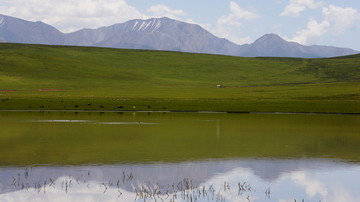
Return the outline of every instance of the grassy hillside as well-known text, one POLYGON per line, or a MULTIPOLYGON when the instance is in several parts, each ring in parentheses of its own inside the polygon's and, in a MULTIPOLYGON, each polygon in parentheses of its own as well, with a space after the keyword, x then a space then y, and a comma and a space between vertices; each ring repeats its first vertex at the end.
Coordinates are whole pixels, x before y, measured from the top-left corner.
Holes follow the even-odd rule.
POLYGON ((271 112, 275 111, 290 112, 303 112, 360 113, 360 55, 325 59, 269 58, 251 58, 158 51, 127 50, 81 47, 70 47, 14 44, 0 44, 0 109, 65 110, 73 109, 96 110, 134 110, 152 110, 193 111, 211 110, 216 111, 234 111, 239 112, 256 111, 271 112), (216 84, 221 84, 224 88, 217 88, 216 84))

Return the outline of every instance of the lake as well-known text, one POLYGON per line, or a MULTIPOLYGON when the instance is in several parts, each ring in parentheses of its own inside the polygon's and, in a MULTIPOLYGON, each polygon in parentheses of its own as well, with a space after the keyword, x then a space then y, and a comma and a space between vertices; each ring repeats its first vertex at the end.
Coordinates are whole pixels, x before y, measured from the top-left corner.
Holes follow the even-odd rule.
POLYGON ((304 114, 252 114, 206 113, 128 112, 46 111, 1 111, 0 116, 0 201, 170 201, 292 201, 360 201, 359 183, 360 175, 360 115, 304 114))

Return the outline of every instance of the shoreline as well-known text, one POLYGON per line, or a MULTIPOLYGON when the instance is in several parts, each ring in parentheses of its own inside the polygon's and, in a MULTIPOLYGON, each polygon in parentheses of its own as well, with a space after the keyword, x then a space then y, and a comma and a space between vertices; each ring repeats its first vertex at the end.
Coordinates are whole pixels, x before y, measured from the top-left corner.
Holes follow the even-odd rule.
POLYGON ((360 113, 343 113, 321 112, 257 112, 235 111, 181 111, 173 110, 175 111, 169 110, 158 111, 154 110, 17 110, 11 109, 13 110, 0 110, 0 112, 101 112, 106 113, 104 112, 111 113, 124 113, 128 112, 129 113, 192 113, 209 114, 213 113, 220 114, 280 114, 278 115, 285 114, 300 114, 327 115, 360 115, 360 113))

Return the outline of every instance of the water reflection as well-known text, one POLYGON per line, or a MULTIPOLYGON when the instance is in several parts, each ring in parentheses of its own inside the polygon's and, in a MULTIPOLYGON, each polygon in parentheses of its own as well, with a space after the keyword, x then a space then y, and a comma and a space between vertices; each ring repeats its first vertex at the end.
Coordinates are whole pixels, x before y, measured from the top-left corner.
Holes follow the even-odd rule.
POLYGON ((42 201, 160 201, 280 201, 346 201, 360 201, 360 193, 358 189, 360 174, 360 165, 338 161, 332 161, 321 159, 289 159, 285 160, 273 159, 237 159, 235 160, 200 161, 176 163, 128 164, 109 165, 67 166, 54 167, 50 166, 22 167, 3 167, 0 171, 0 199, 7 201, 27 201, 31 200, 42 201))
POLYGON ((301 114, 221 114, 199 113, 125 113, 71 112, 0 112, 0 201, 169 201, 303 201, 360 201, 359 185, 360 169, 360 116, 301 114))

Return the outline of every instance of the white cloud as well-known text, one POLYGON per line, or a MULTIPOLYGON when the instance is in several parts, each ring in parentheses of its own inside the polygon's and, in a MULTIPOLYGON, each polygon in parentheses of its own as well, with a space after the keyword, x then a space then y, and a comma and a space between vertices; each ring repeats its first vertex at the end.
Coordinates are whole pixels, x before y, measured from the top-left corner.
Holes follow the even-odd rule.
POLYGON ((360 24, 360 15, 359 11, 353 8, 345 8, 332 5, 329 6, 324 8, 323 9, 323 13, 325 20, 332 24, 332 28, 335 34, 339 34, 343 33, 347 30, 352 28, 355 26, 360 24))
POLYGON ((181 15, 182 16, 186 16, 187 15, 183 10, 177 9, 172 9, 162 4, 158 4, 160 5, 155 5, 150 7, 147 11, 150 13, 152 13, 152 16, 157 17, 167 17, 175 19, 179 19, 181 15))
POLYGON ((281 16, 288 16, 295 17, 299 16, 301 12, 305 11, 307 9, 313 9, 317 8, 323 4, 321 2, 317 2, 314 0, 290 0, 290 3, 286 6, 284 10, 280 15, 281 16))
POLYGON ((314 19, 310 19, 307 24, 307 28, 299 31, 296 34, 292 39, 288 39, 291 41, 294 41, 299 43, 302 44, 308 45, 316 43, 319 38, 320 38, 327 32, 330 25, 329 22, 325 21, 319 23, 315 20, 314 19))
POLYGON ((249 21, 258 18, 260 18, 260 16, 254 12, 241 8, 238 4, 232 1, 231 3, 230 1, 230 10, 229 14, 221 17, 217 20, 216 28, 212 31, 214 34, 220 37, 226 38, 236 43, 241 44, 248 43, 252 42, 250 37, 241 37, 240 34, 239 30, 241 26, 243 21, 249 21))
POLYGON ((53 0, 42 1, 36 0, 12 0, 7 2, 4 6, 0 7, 0 13, 34 21, 42 21, 52 25, 65 32, 68 32, 83 28, 96 28, 100 26, 105 26, 125 21, 136 18, 146 18, 147 16, 143 15, 135 8, 127 4, 125 0, 80 0, 76 1, 70 0, 61 0, 63 1, 53 0))
POLYGON ((234 2, 230 2, 230 14, 226 16, 222 16, 222 17, 218 19, 218 24, 222 24, 222 25, 226 24, 227 25, 240 26, 241 24, 240 20, 246 20, 248 21, 257 18, 261 17, 260 16, 252 12, 241 8, 238 4, 234 2))
POLYGON ((329 34, 336 35, 342 34, 348 30, 357 26, 359 26, 360 22, 360 12, 353 8, 347 8, 331 5, 322 8, 323 21, 319 22, 313 19, 310 19, 307 24, 307 27, 297 32, 293 38, 287 39, 296 42, 306 45, 315 44, 324 36, 329 34))

